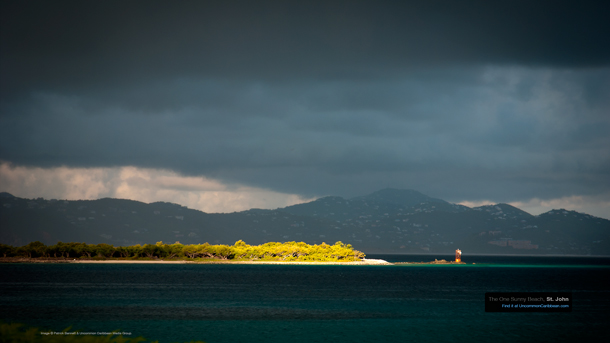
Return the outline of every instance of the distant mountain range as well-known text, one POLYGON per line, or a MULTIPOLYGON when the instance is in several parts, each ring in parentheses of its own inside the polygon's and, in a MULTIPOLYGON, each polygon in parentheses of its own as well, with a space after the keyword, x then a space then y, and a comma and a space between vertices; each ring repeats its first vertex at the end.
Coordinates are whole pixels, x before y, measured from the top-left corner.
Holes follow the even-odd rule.
POLYGON ((309 244, 342 242, 351 244, 357 249, 366 253, 451 253, 459 247, 464 253, 495 254, 541 254, 610 255, 610 220, 563 209, 554 210, 535 216, 507 204, 500 204, 471 208, 432 198, 413 190, 384 189, 368 195, 349 199, 333 196, 326 197, 310 202, 273 210, 252 209, 246 211, 224 214, 205 213, 172 203, 158 202, 148 204, 131 200, 105 198, 97 200, 66 200, 24 199, 0 192, 0 243, 21 246, 33 241, 40 241, 48 245, 59 241, 68 242, 107 243, 115 245, 127 245, 163 242, 230 244, 241 239, 250 244, 260 244, 271 241, 303 241, 309 244))

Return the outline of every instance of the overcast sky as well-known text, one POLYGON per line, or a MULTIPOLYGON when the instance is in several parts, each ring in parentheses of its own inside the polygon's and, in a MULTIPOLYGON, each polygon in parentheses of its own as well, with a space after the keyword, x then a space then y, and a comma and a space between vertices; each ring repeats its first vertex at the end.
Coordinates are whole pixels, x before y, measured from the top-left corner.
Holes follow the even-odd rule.
POLYGON ((388 187, 414 189, 434 197, 470 205, 505 202, 513 204, 533 214, 562 207, 610 219, 610 1, 228 1, 1 1, 0 94, 0 190, 24 197, 88 199, 110 196, 146 201, 170 201, 210 212, 229 212, 253 207, 274 208, 329 195, 353 197, 388 187))

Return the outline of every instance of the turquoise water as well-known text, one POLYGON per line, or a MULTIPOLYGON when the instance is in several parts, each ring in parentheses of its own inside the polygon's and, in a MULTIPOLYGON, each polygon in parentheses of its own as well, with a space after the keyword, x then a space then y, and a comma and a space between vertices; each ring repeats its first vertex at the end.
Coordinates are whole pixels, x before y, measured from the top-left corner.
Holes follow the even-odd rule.
MULTIPOLYGON (((557 258, 553 259, 530 257, 511 260, 507 257, 478 257, 475 265, 439 266, 345 266, 230 265, 146 265, 20 264, 0 265, 0 296, 1 320, 18 322, 59 331, 69 326, 82 331, 108 331, 118 329, 161 342, 182 342, 196 339, 212 342, 350 342, 359 341, 384 342, 482 342, 535 341, 599 339, 605 335, 604 327, 610 318, 610 264, 608 259, 557 258), (573 292, 573 311, 569 313, 485 313, 484 294, 488 292, 512 292, 565 291, 573 292)), ((388 261, 420 261, 420 256, 393 256, 388 261)), ((424 257, 424 262, 436 258, 424 257)))

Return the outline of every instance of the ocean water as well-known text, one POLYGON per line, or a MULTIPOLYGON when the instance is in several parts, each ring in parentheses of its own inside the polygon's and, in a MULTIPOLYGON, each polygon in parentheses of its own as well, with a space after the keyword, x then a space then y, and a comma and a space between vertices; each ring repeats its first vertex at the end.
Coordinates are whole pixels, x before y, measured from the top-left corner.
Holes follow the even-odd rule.
MULTIPOLYGON (((586 257, 463 256, 469 265, 324 266, 300 265, 178 265, 70 264, 0 264, 0 321, 22 323, 58 332, 70 326, 75 330, 99 332, 118 329, 161 342, 183 342, 193 340, 212 342, 495 342, 598 341, 606 336, 606 326, 610 319, 610 259, 586 257), (569 313, 485 313, 485 292, 530 292, 534 291, 567 291, 573 294, 573 310, 569 313)), ((369 258, 383 258, 392 262, 448 259, 452 256, 372 255, 369 258)))

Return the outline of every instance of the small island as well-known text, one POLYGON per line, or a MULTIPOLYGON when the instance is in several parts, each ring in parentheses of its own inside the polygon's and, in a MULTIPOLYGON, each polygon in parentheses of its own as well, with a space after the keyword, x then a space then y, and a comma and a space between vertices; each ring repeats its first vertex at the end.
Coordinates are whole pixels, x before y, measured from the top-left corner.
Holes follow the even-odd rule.
POLYGON ((254 246, 239 240, 233 245, 210 245, 209 243, 184 245, 179 242, 168 244, 161 242, 150 244, 126 246, 115 246, 108 244, 67 243, 59 242, 54 245, 48 246, 40 242, 33 242, 21 247, 0 244, 0 262, 7 263, 157 263, 256 264, 391 264, 385 261, 366 259, 365 254, 355 249, 349 244, 345 244, 339 241, 332 245, 326 243, 310 245, 303 242, 271 242, 254 246))
POLYGON ((414 265, 427 264, 448 265, 465 265, 466 263, 462 261, 447 261, 443 259, 439 260, 435 259, 434 261, 428 262, 396 262, 392 264, 399 265, 414 265))
POLYGON ((393 263, 398 265, 403 264, 431 264, 446 265, 463 264, 467 264, 464 262, 462 262, 461 255, 462 253, 460 249, 456 249, 455 254, 455 260, 453 261, 447 261, 443 259, 440 260, 436 259, 432 262, 403 262, 393 263))

